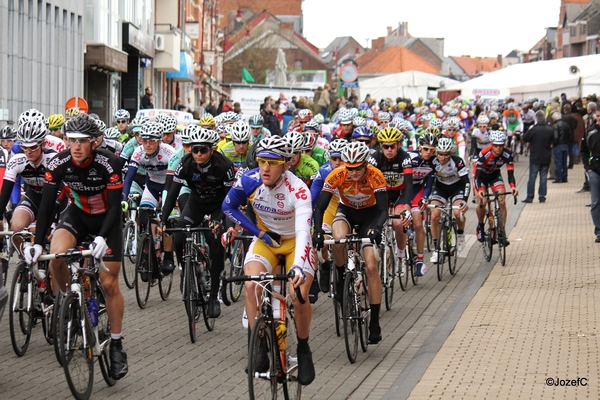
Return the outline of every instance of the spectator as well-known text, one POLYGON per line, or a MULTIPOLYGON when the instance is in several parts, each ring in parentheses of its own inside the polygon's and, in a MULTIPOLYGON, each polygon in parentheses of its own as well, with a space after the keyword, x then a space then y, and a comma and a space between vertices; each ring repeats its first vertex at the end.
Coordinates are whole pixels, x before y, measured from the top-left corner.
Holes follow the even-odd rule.
POLYGON ((226 98, 222 110, 222 112, 233 111, 233 100, 229 98, 226 98))
POLYGON ((288 104, 285 111, 283 112, 282 117, 282 132, 286 132, 287 133, 289 123, 294 119, 294 112, 296 108, 293 102, 289 104, 288 104))
MULTIPOLYGON (((593 125, 595 124, 594 116, 597 106, 595 102, 589 101, 586 106, 586 115, 583 116, 585 123, 585 130, 589 129, 593 125)), ((585 179, 582 187, 577 193, 584 193, 590 191, 589 184, 588 175, 586 172, 584 175, 585 179)), ((591 100, 591 95, 587 98, 591 100)), ((583 143, 580 143, 581 148, 583 145, 583 143)))
POLYGON ((275 103, 274 102, 271 96, 266 96, 268 97, 265 97, 264 101, 260 106, 260 111, 262 112, 264 109, 267 103, 271 104, 275 103))
POLYGON ((277 101, 277 103, 281 104, 283 103, 287 103, 288 101, 287 97, 285 96, 284 92, 281 92, 277 101))
POLYGON ((296 96, 292 96, 291 101, 294 106, 294 108, 297 108, 298 105, 297 98, 296 96))
POLYGON ((560 110, 562 114, 565 114, 564 109, 565 105, 571 105, 571 103, 567 98, 565 93, 562 93, 560 97, 560 110))
POLYGON ((233 110, 237 115, 242 114, 241 106, 239 102, 235 102, 233 105, 233 110))
POLYGON ((317 102, 317 105, 320 106, 320 113, 326 118, 328 117, 329 113, 329 107, 331 103, 329 89, 330 91, 330 86, 327 82, 324 87, 319 99, 317 102))
POLYGON ((551 116, 553 121, 554 139, 554 146, 553 150, 555 165, 555 179, 552 183, 567 183, 568 181, 567 159, 569 142, 570 144, 573 139, 573 134, 570 125, 562 120, 562 115, 558 112, 554 112, 551 116))
POLYGON ((176 98, 176 100, 174 104, 173 105, 172 109, 175 110, 179 110, 179 106, 182 105, 182 101, 181 98, 176 98))
POLYGON ((205 112, 212 115, 213 117, 217 115, 217 110, 215 106, 215 102, 214 98, 210 98, 210 100, 205 109, 205 112))
POLYGON ((155 108, 153 102, 153 97, 152 88, 148 87, 146 87, 144 96, 142 98, 142 109, 151 109, 155 108))
POLYGON ((536 111, 535 116, 536 124, 524 133, 523 141, 530 144, 529 178, 527 186, 527 197, 522 201, 526 203, 530 203, 534 200, 535 183, 538 173, 540 176, 540 182, 538 192, 538 198, 540 203, 546 202, 548 172, 551 160, 552 146, 554 139, 554 133, 553 128, 547 125, 544 111, 536 111))
POLYGON ((217 108, 217 111, 215 115, 212 116, 215 116, 221 114, 223 112, 223 108, 225 104, 225 99, 223 98, 222 97, 217 108))
MULTIPOLYGON (((575 164, 579 164, 581 159, 580 154, 580 147, 585 130, 585 123, 583 119, 582 112, 585 113, 585 109, 581 108, 582 107, 582 103, 578 101, 572 105, 572 115, 577 122, 577 126, 573 132, 574 140, 572 144, 573 162, 575 164)), ((574 164, 570 164, 571 167, 574 164)))
POLYGON ((264 119, 264 127, 268 129, 271 133, 273 135, 281 136, 281 130, 279 126, 279 122, 273 111, 272 106, 270 102, 265 102, 265 106, 261 113, 264 119))
POLYGON ((191 99, 192 98, 188 98, 187 101, 187 111, 191 113, 193 113, 194 109, 191 99))
POLYGON ((306 97, 302 96, 301 96, 298 101, 297 111, 298 110, 302 109, 306 109, 308 108, 306 102, 307 104, 307 100, 306 97))
POLYGON ((589 157, 583 157, 582 159, 585 171, 588 176, 591 195, 591 209, 590 211, 594 225, 595 243, 600 243, 600 124, 600 110, 597 109, 594 113, 595 122, 585 133, 582 142, 582 154, 589 154, 589 157))
MULTIPOLYGON (((572 104, 565 104, 563 108, 563 113, 562 120, 567 123, 570 127, 574 137, 577 127, 577 122, 576 118, 572 115, 572 104)), ((572 169, 574 164, 574 155, 575 157, 574 150, 575 142, 573 141, 569 143, 568 152, 569 157, 568 164, 568 169, 572 169)))
POLYGON ((313 101, 315 105, 317 105, 316 109, 314 110, 314 114, 321 113, 320 106, 318 106, 323 91, 323 87, 319 86, 314 92, 313 101))

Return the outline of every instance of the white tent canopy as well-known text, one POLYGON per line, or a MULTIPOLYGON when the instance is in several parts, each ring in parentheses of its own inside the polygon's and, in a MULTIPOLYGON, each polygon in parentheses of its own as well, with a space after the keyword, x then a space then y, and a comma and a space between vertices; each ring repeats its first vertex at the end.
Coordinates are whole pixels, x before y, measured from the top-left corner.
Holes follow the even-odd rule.
POLYGON ((360 93, 363 98, 367 93, 377 100, 387 98, 396 99, 397 97, 410 98, 414 100, 420 97, 426 98, 428 90, 451 86, 459 82, 448 78, 418 71, 407 71, 398 73, 379 76, 375 77, 369 76, 358 77, 360 93))
POLYGON ((471 80, 447 87, 446 90, 453 90, 460 91, 463 97, 474 98, 476 94, 480 94, 484 97, 492 97, 502 98, 509 95, 517 101, 522 101, 533 97, 546 100, 564 93, 569 97, 576 97, 580 91, 583 96, 593 93, 600 93, 600 55, 590 55, 588 56, 575 57, 521 64, 516 64, 500 70, 492 72, 471 80))

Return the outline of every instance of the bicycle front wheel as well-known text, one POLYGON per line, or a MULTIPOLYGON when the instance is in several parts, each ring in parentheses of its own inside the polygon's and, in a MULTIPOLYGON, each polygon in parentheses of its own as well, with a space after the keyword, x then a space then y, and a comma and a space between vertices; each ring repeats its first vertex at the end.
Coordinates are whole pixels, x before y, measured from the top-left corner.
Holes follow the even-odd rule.
POLYGON ((453 275, 455 274, 457 263, 458 258, 457 243, 457 229, 455 224, 453 222, 452 226, 447 228, 448 248, 449 253, 448 254, 448 265, 450 274, 453 275))
POLYGON ((195 253, 193 251, 186 259, 184 270, 184 289, 183 294, 185 307, 188 319, 188 323, 191 342, 196 343, 196 324, 198 311, 199 301, 197 297, 198 295, 198 283, 196 277, 195 270, 196 264, 192 262, 192 258, 195 253))
POLYGON ((363 352, 366 352, 368 347, 369 328, 370 320, 370 306, 368 296, 368 278, 365 270, 363 268, 362 273, 362 278, 363 280, 356 289, 357 294, 358 316, 358 324, 360 331, 360 338, 361 348, 363 352))
POLYGON ((359 319, 358 305, 356 302, 355 281, 353 273, 349 271, 346 275, 344 283, 344 288, 342 310, 344 330, 344 336, 347 355, 350 362, 355 364, 358 348, 359 334, 358 317, 359 319))
POLYGON ((108 386, 113 386, 116 384, 116 380, 110 375, 110 345, 111 341, 110 330, 110 324, 108 320, 108 316, 106 311, 106 307, 104 304, 100 304, 98 314, 98 339, 100 342, 100 346, 101 352, 99 358, 99 363, 102 375, 108 386))
POLYGON ((333 277, 333 286, 331 290, 334 309, 335 325, 337 337, 341 337, 341 328, 340 324, 343 317, 342 308, 342 303, 336 300, 336 299, 333 295, 336 285, 337 279, 337 271, 333 267, 331 273, 333 277))
MULTIPOLYGON (((165 276, 160 270, 159 273, 159 290, 162 301, 167 301, 169 297, 172 286, 174 271, 168 275, 165 276)), ((174 265, 178 265, 178 260, 174 259, 174 265)), ((175 257, 175 254, 172 255, 175 257)))
POLYGON ((390 310, 393 302, 395 274, 395 265, 394 254, 390 250, 389 246, 386 245, 381 247, 380 252, 380 277, 384 293, 386 310, 390 310))
MULTIPOLYGON (((198 260, 200 264, 199 273, 197 279, 201 290, 198 292, 201 297, 200 299, 202 307, 202 313, 205 324, 208 331, 213 331, 215 323, 215 318, 210 317, 208 311, 208 306, 211 293, 212 282, 210 270, 210 261, 205 253, 200 252, 198 255, 198 260)), ((218 278, 214 284, 219 285, 218 278)), ((199 313, 197 317, 197 320, 199 319, 199 313)))
POLYGON ((30 342, 31 334, 33 326, 33 308, 28 306, 30 297, 33 303, 33 296, 30 290, 36 289, 32 282, 29 286, 28 270, 24 262, 20 262, 17 266, 13 276, 10 298, 10 305, 9 320, 11 340, 12 346, 17 356, 21 357, 25 354, 30 342))
POLYGON ((499 212, 497 218, 496 224, 497 234, 497 241, 500 261, 502 266, 505 266, 506 260, 506 248, 505 244, 507 240, 505 228, 502 213, 499 212))
POLYGON ((129 289, 133 289, 135 285, 136 267, 136 254, 137 250, 136 246, 135 227, 135 221, 130 220, 125 223, 123 231, 122 265, 123 276, 125 284, 129 289))
POLYGON ((444 220, 444 222, 440 224, 438 236, 438 241, 436 250, 438 254, 437 265, 437 273, 438 281, 441 281, 443 274, 443 267, 444 267, 447 248, 447 229, 444 220))
MULTIPOLYGON (((231 255, 230 276, 233 277, 237 277, 243 274, 243 267, 245 255, 245 249, 244 242, 240 240, 237 240, 233 247, 232 256, 231 255)), ((241 296, 243 287, 243 282, 233 282, 229 284, 230 297, 233 302, 237 302, 241 296)))
POLYGON ((248 372, 249 396, 251 400, 256 399, 277 399, 277 356, 278 348, 272 324, 264 315, 257 318, 251 331, 247 372, 248 372))
MULTIPOLYGON (((285 372, 286 378, 283 382, 283 390, 285 400, 300 399, 301 397, 302 385, 299 384, 298 379, 297 341, 296 332, 296 326, 293 312, 289 312, 286 321, 286 330, 287 334, 286 341, 285 366, 282 368, 285 372)), ((286 309, 290 310, 290 306, 286 309)))
POLYGON ((94 358, 92 344, 89 339, 93 336, 86 333, 88 326, 87 317, 84 313, 87 311, 81 307, 77 293, 69 293, 62 304, 60 312, 58 339, 60 343, 64 343, 65 347, 61 354, 63 367, 68 385, 73 395, 76 399, 89 399, 93 386, 93 376, 94 358), (84 345, 84 335, 87 339, 87 343, 84 345))
POLYGON ((139 240, 138 248, 137 252, 138 256, 136 260, 136 270, 135 287, 136 299, 139 307, 143 309, 146 307, 148 300, 153 277, 152 278, 151 257, 148 253, 144 254, 144 248, 148 251, 153 251, 153 244, 148 235, 144 235, 139 240))

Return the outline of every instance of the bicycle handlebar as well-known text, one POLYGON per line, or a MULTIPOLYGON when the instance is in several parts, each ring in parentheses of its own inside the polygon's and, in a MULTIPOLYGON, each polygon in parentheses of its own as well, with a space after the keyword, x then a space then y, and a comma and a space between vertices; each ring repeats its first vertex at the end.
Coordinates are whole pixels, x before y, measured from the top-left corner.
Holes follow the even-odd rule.
MULTIPOLYGON (((228 278, 223 274, 221 278, 221 297, 223 302, 226 306, 230 306, 231 303, 227 297, 227 292, 226 288, 228 283, 234 282, 257 281, 255 282, 278 281, 286 281, 296 275, 291 271, 286 274, 275 274, 261 273, 258 275, 244 275, 233 277, 228 278)), ((296 296, 301 304, 305 304, 306 300, 303 298, 299 287, 295 287, 294 290, 296 296)))
MULTIPOLYGON (((88 249, 84 250, 74 249, 70 249, 64 252, 40 255, 36 263, 33 263, 33 274, 37 279, 41 279, 38 268, 38 263, 41 261, 48 261, 56 259, 63 258, 79 256, 84 257, 88 257, 92 256, 92 250, 88 249)), ((96 259, 99 265, 99 267, 103 272, 107 273, 111 272, 109 270, 101 259, 96 259)))
MULTIPOLYGON (((497 192, 491 193, 486 193, 485 192, 484 197, 491 198, 496 198, 502 196, 510 196, 514 195, 510 192, 506 192, 500 193, 496 191, 497 192)), ((517 203, 517 196, 513 196, 514 204, 515 206, 517 203)), ((480 208, 482 208, 484 204, 480 204, 480 208)))
POLYGON ((353 244, 357 243, 358 244, 373 244, 369 238, 346 238, 344 239, 328 239, 324 240, 323 244, 353 244))

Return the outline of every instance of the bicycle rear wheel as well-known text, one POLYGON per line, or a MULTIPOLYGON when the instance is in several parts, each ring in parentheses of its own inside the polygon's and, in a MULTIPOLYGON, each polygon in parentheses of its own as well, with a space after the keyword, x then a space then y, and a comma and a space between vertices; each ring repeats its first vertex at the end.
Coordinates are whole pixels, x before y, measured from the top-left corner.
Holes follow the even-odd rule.
MULTIPOLYGON (((230 276, 235 277, 239 276, 243 274, 243 266, 245 255, 245 249, 244 242, 240 240, 237 240, 233 247, 232 256, 231 255, 230 276)), ((230 297, 233 302, 237 302, 241 296, 243 287, 243 282, 233 282, 229 284, 230 297)))
POLYGON ((54 337, 54 342, 53 344, 55 356, 59 364, 62 366, 62 352, 64 349, 64 342, 62 345, 58 338, 59 338, 58 325, 60 317, 60 310, 64 302, 65 296, 59 291, 56 296, 54 306, 51 327, 54 337))
POLYGON ((186 259, 184 270, 184 289, 183 293, 185 307, 188 319, 188 323, 191 342, 196 343, 196 323, 199 310, 198 310, 200 301, 197 297, 199 291, 196 273, 195 274, 196 263, 191 261, 194 255, 193 251, 186 259))
POLYGON ((139 239, 139 243, 137 253, 139 255, 136 260, 136 269, 135 288, 136 298, 138 305, 141 309, 145 308, 147 304, 152 283, 153 277, 151 265, 151 255, 147 253, 145 255, 143 251, 145 248, 149 252, 154 251, 153 244, 148 235, 144 235, 139 239))
POLYGON ((65 329, 59 329, 58 339, 61 343, 65 343, 65 348, 62 352, 62 363, 68 385, 73 395, 76 399, 89 399, 93 386, 93 380, 94 358, 92 344, 90 339, 92 335, 87 335, 88 325, 88 316, 84 315, 87 311, 81 308, 78 297, 76 293, 69 293, 65 299, 61 307, 59 322, 59 326, 65 329), (87 336, 87 345, 84 345, 84 334, 87 336))
POLYGON ((299 384, 298 379, 297 341, 296 332, 296 326, 294 317, 289 305, 288 306, 288 317, 286 320, 286 329, 287 333, 286 344, 286 364, 283 369, 286 373, 286 378, 283 382, 283 390, 285 400, 297 399, 301 398, 302 385, 299 384))
POLYGON ((481 233, 485 235, 482 245, 484 256, 485 261, 488 262, 490 261, 493 253, 493 247, 492 236, 493 228, 490 227, 488 219, 486 215, 484 226, 484 231, 481 233))
MULTIPOLYGON (((406 264, 407 262, 406 270, 406 274, 410 275, 413 285, 417 285, 419 281, 420 277, 416 275, 416 260, 412 243, 409 241, 406 248, 406 264)), ((405 280, 408 287, 408 275, 405 280)))
MULTIPOLYGON (((200 273, 198 276, 198 284, 202 290, 198 293, 203 297, 200 299, 202 307, 202 313, 205 324, 208 331, 213 331, 215 323, 215 318, 210 318, 208 311, 208 305, 211 293, 212 282, 210 270, 210 261, 205 253, 199 252, 198 255, 198 260, 200 268, 200 273)), ((217 278, 215 284, 219 284, 217 278)), ((197 319, 199 318, 199 313, 197 319)))
POLYGON ((133 289, 135 284, 136 268, 136 253, 137 249, 136 247, 135 228, 134 221, 128 220, 125 224, 123 231, 122 265, 123 276, 125 284, 129 289, 133 289))
POLYGON ((110 324, 108 320, 108 316, 106 312, 106 308, 104 304, 100 304, 98 314, 98 338, 100 342, 101 353, 99 357, 99 363, 102 375, 108 386, 113 386, 116 384, 116 380, 110 375, 110 345, 111 341, 110 330, 110 324))
POLYGON ((497 241, 500 261, 502 266, 505 266, 506 260, 506 250, 505 241, 507 240, 503 218, 502 213, 499 212, 497 218, 496 226, 497 232, 497 241))
POLYGON ((251 331, 249 346, 248 369, 247 367, 248 374, 249 396, 251 400, 256 399, 273 399, 277 398, 277 356, 278 348, 272 324, 266 317, 261 316, 256 319, 254 326, 251 331))
POLYGON ((29 285, 29 275, 28 270, 24 262, 20 262, 17 266, 13 276, 9 304, 9 320, 11 340, 12 346, 17 356, 21 357, 25 354, 30 342, 31 334, 33 327, 33 308, 27 309, 29 291, 36 289, 33 284, 29 285))
POLYGON ((389 246, 386 245, 381 247, 380 252, 380 277, 384 291, 385 302, 386 310, 390 310, 392 306, 393 302, 395 275, 395 258, 393 253, 391 253, 389 246))
MULTIPOLYGON (((160 271, 158 272, 159 278, 159 290, 161 298, 164 301, 168 300, 172 286, 173 278, 174 273, 173 272, 166 276, 160 271)), ((178 265, 177 260, 173 259, 174 265, 178 265)), ((175 254, 172 255, 175 257, 175 254)))
POLYGON ((447 236, 445 221, 442 222, 444 223, 440 223, 438 238, 437 248, 436 250, 438 254, 437 265, 437 273, 438 281, 441 281, 443 274, 443 268, 445 264, 445 260, 447 248, 447 236))
POLYGON ((426 238, 427 251, 430 252, 432 251, 433 240, 430 225, 431 217, 431 213, 427 211, 427 216, 423 224, 425 230, 426 238))
POLYGON ((331 273, 333 276, 333 287, 331 288, 332 298, 334 309, 335 323, 336 333, 339 338, 342 332, 341 333, 341 328, 340 324, 343 317, 342 307, 342 303, 338 302, 333 295, 336 286, 337 278, 337 271, 333 267, 331 273))
POLYGON ((357 301, 359 315, 358 324, 360 331, 360 338, 361 348, 363 352, 367 352, 369 341, 368 343, 370 318, 370 306, 368 296, 368 281, 365 269, 363 267, 362 274, 363 281, 360 283, 360 287, 356 289, 358 294, 357 301))
POLYGON ((350 362, 355 364, 358 349, 359 333, 358 319, 359 315, 358 310, 359 305, 356 303, 355 280, 353 273, 349 271, 346 275, 344 283, 344 288, 342 309, 344 326, 344 336, 347 355, 350 362))
POLYGON ((453 223, 452 226, 447 228, 448 248, 449 253, 448 254, 448 265, 450 274, 453 275, 455 274, 457 263, 458 258, 457 243, 457 231, 456 224, 453 223))

